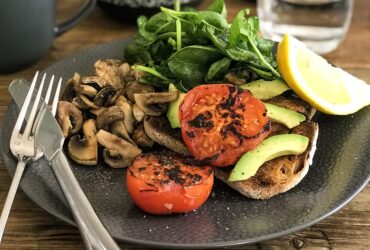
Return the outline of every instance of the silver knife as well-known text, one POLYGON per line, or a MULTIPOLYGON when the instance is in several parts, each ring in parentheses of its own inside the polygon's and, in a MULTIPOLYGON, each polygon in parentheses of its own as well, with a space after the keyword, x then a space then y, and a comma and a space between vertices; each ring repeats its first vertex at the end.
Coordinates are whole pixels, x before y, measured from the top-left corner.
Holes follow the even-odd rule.
MULTIPOLYGON (((96 214, 93 208, 81 188, 75 177, 67 159, 63 152, 62 147, 64 141, 64 137, 59 125, 48 108, 44 108, 41 118, 35 133, 36 142, 43 152, 45 156, 51 165, 53 171, 63 191, 65 197, 70 207, 75 220, 77 223, 87 248, 92 249, 106 249, 111 250, 120 249, 108 232, 96 214)), ((24 80, 14 80, 9 87, 10 92, 18 106, 23 104, 25 98, 29 88, 29 84, 24 80)))

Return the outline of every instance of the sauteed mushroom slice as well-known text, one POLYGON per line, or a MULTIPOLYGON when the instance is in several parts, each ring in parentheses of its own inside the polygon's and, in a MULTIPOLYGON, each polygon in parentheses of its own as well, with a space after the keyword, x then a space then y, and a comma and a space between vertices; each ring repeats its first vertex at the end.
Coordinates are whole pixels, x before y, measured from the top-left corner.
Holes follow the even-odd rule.
POLYGON ((109 86, 102 88, 95 96, 93 102, 96 105, 102 107, 106 107, 111 105, 115 102, 111 100, 116 96, 117 91, 111 86, 109 86))
POLYGON ((122 76, 125 77, 129 75, 131 71, 131 67, 128 63, 124 63, 120 65, 119 68, 120 71, 122 76))
POLYGON ((99 109, 99 106, 95 105, 91 100, 84 95, 80 94, 78 96, 81 100, 83 102, 89 107, 95 109, 99 109))
POLYGON ((92 85, 98 85, 99 89, 103 88, 110 85, 108 81, 103 78, 99 76, 92 75, 90 76, 85 76, 81 78, 81 82, 85 84, 92 85))
POLYGON ((96 75, 103 78, 109 82, 113 88, 117 90, 123 88, 124 86, 124 82, 123 84, 121 73, 119 69, 120 61, 118 60, 99 60, 94 63, 95 68, 95 71, 96 75))
POLYGON ((95 120, 89 119, 84 122, 83 127, 83 133, 84 135, 81 139, 80 135, 76 135, 72 136, 68 144, 68 152, 71 158, 76 162, 80 164, 87 165, 96 165, 98 160, 98 144, 95 135, 97 133, 95 120))
POLYGON ((117 106, 121 109, 124 114, 124 124, 128 133, 131 134, 133 133, 134 129, 135 117, 134 119, 132 104, 123 96, 119 96, 116 101, 116 106, 117 106))
POLYGON ((70 103, 75 96, 76 98, 76 93, 74 89, 74 85, 79 84, 81 77, 78 73, 75 73, 72 78, 68 81, 66 86, 63 91, 61 99, 64 101, 69 101, 70 103))
POLYGON ((130 81, 132 82, 128 82, 126 86, 126 95, 128 99, 132 102, 135 102, 134 94, 137 93, 151 93, 155 92, 155 91, 154 87, 149 85, 140 83, 137 81, 130 81))
POLYGON ((74 86, 74 90, 78 93, 84 95, 85 95, 91 98, 95 97, 98 92, 97 89, 91 86, 83 84, 75 84, 74 86))
POLYGON ((103 153, 104 161, 110 166, 114 168, 123 168, 129 166, 134 158, 141 153, 140 149, 134 145, 126 141, 119 137, 104 130, 100 130, 96 135, 97 140, 101 145, 105 147, 103 153))
POLYGON ((142 122, 145 116, 144 110, 143 112, 140 108, 139 108, 137 104, 134 104, 133 107, 133 115, 135 118, 137 122, 142 122))
POLYGON ((110 126, 110 131, 114 134, 134 144, 136 143, 131 139, 131 138, 125 126, 123 121, 115 121, 117 122, 113 122, 110 126))
POLYGON ((72 134, 76 134, 81 129, 83 122, 83 117, 81 111, 75 106, 71 103, 66 101, 59 101, 58 105, 57 118, 59 124, 62 130, 65 137, 67 137, 72 134))
POLYGON ((139 108, 144 111, 147 115, 154 116, 159 116, 164 113, 166 109, 154 104, 160 104, 167 103, 173 101, 177 99, 179 95, 179 91, 172 91, 170 92, 156 93, 134 94, 135 101, 139 108))
POLYGON ((89 112, 95 116, 95 120, 97 116, 101 114, 107 110, 107 108, 103 107, 98 108, 100 109, 90 109, 89 112))
POLYGON ((79 109, 81 110, 85 110, 90 108, 87 104, 86 106, 86 102, 85 104, 79 97, 74 97, 71 102, 71 103, 79 109))
POLYGON ((140 123, 135 130, 132 136, 134 143, 140 147, 152 147, 154 143, 154 142, 145 132, 144 127, 142 123, 140 123))
POLYGON ((107 108, 105 111, 98 114, 96 119, 96 123, 97 129, 107 129, 110 124, 116 121, 121 121, 124 119, 124 115, 121 109, 117 106, 114 106, 107 108))

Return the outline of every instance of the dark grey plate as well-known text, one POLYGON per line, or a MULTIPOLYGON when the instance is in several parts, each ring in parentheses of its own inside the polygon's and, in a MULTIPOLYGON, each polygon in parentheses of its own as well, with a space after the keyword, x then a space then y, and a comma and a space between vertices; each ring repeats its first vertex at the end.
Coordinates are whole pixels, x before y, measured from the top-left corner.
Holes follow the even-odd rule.
MULTIPOLYGON (((366 185, 370 178, 370 107, 350 116, 329 116, 318 114, 315 118, 321 127, 314 162, 306 177, 297 187, 286 193, 265 201, 247 199, 224 185, 217 182, 209 200, 198 211, 186 214, 167 216, 157 216, 147 215, 134 206, 127 194, 125 187, 125 170, 112 169, 101 165, 94 167, 79 166, 71 162, 76 176, 99 216, 112 235, 119 240, 159 247, 206 248, 244 244, 275 238, 304 228, 330 215, 345 205, 366 185)), ((22 190, 35 202, 47 211, 70 224, 75 224, 59 186, 46 161, 42 159, 27 167, 21 182, 22 190)), ((44 71, 68 79, 77 71, 82 74, 92 73, 94 62, 98 59, 122 57, 126 41, 118 41, 82 51, 53 65, 44 71)), ((12 175, 14 172, 16 163, 9 151, 10 134, 18 112, 16 105, 12 101, 4 118, 1 134, 1 151, 5 165, 12 175)))

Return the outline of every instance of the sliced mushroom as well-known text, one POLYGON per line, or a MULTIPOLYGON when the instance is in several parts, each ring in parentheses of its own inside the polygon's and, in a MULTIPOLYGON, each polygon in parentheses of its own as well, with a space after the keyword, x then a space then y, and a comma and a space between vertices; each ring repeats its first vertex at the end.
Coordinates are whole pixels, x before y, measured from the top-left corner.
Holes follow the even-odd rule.
POLYGON ((120 71, 122 76, 125 77, 129 75, 131 71, 131 67, 128 63, 124 63, 120 65, 119 68, 120 71))
POLYGON ((97 129, 107 129, 110 124, 116 121, 122 121, 124 117, 124 115, 121 109, 117 106, 113 106, 108 108, 103 112, 102 112, 98 115, 96 119, 96 123, 97 129))
POLYGON ((134 94, 135 102, 139 107, 142 110, 148 115, 153 116, 159 116, 164 113, 166 109, 157 105, 153 105, 156 104, 160 104, 167 103, 173 101, 177 99, 179 95, 179 91, 172 91, 170 92, 156 93, 134 94))
POLYGON ((117 90, 123 88, 124 86, 124 82, 123 84, 121 73, 119 69, 119 62, 121 61, 113 60, 99 60, 94 63, 95 68, 95 71, 96 75, 103 78, 109 82, 113 88, 117 90))
POLYGON ((94 84, 98 85, 100 89, 110 85, 108 81, 103 78, 98 76, 93 75, 91 76, 85 76, 81 78, 81 82, 85 84, 94 85, 94 84))
POLYGON ((144 72, 140 70, 132 70, 131 73, 134 77, 135 80, 138 80, 142 78, 144 74, 144 72))
POLYGON ((137 122, 142 122, 145 116, 144 110, 143 112, 140 108, 139 108, 137 104, 134 104, 133 107, 133 115, 135 118, 137 122))
POLYGON ((85 95, 92 98, 95 97, 98 92, 97 89, 91 86, 83 84, 75 84, 74 86, 74 90, 78 93, 84 95, 85 95))
POLYGON ((68 151, 71 158, 76 162, 80 164, 87 165, 96 165, 98 160, 98 144, 95 135, 97 133, 95 121, 93 119, 89 119, 84 122, 83 127, 83 131, 84 137, 81 138, 79 135, 72 136, 68 144, 68 151))
POLYGON ((123 168, 129 166, 134 158, 142 152, 139 148, 132 144, 119 137, 104 130, 100 130, 96 135, 97 140, 101 145, 105 147, 103 153, 104 161, 110 166, 114 168, 123 168))
POLYGON ((98 108, 100 109, 90 109, 89 112, 94 115, 96 116, 94 117, 96 117, 101 114, 107 110, 107 108, 103 107, 98 108))
POLYGON ((141 147, 152 147, 154 143, 154 141, 145 133, 143 124, 141 123, 140 123, 135 130, 132 136, 133 140, 135 143, 137 145, 141 147))
POLYGON ((82 101, 79 97, 74 97, 71 102, 71 103, 79 109, 81 110, 85 110, 90 108, 87 104, 82 101))
POLYGON ((115 121, 117 122, 113 122, 110 126, 110 131, 114 134, 134 144, 136 143, 131 139, 131 138, 125 126, 123 121, 115 121))
POLYGON ((83 123, 83 119, 81 111, 75 106, 72 103, 64 101, 59 101, 58 106, 57 119, 65 137, 67 137, 70 135, 78 133, 81 128, 83 123))
POLYGON ((83 102, 89 107, 95 109, 99 109, 100 107, 96 105, 88 98, 84 95, 80 94, 78 96, 81 100, 83 102))
POLYGON ((134 127, 135 119, 133 115, 133 109, 131 103, 123 96, 119 96, 116 101, 116 105, 121 109, 124 114, 124 124, 129 134, 132 134, 134 130, 134 127))
POLYGON ((126 91, 125 93, 127 97, 131 102, 135 102, 134 94, 137 93, 151 93, 155 92, 155 90, 153 86, 148 85, 140 83, 137 81, 130 81, 132 82, 128 82, 126 87, 126 91))
POLYGON ((74 89, 74 85, 78 84, 80 82, 81 76, 77 73, 75 73, 71 79, 70 78, 66 86, 63 91, 61 99, 64 101, 68 101, 71 102, 72 100, 76 95, 76 93, 74 89))
POLYGON ((111 100, 116 96, 117 91, 111 86, 109 86, 102 88, 95 96, 93 102, 96 105, 102 107, 106 107, 111 105, 115 102, 111 100))

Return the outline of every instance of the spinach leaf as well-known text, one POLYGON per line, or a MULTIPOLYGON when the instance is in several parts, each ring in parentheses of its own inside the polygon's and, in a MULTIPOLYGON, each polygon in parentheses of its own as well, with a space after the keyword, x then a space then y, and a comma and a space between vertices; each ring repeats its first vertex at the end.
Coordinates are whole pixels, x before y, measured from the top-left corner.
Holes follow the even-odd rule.
POLYGON ((178 19, 179 17, 182 21, 186 21, 196 27, 197 26, 203 22, 207 23, 214 26, 214 27, 222 29, 228 27, 229 25, 225 17, 218 13, 213 11, 204 11, 184 12, 172 10, 164 7, 161 7, 162 12, 163 12, 172 17, 178 19))
POLYGON ((153 45, 149 47, 149 49, 151 56, 151 62, 160 62, 166 60, 170 57, 173 52, 173 48, 172 45, 162 40, 158 40, 158 41, 153 44, 153 45))
POLYGON ((138 32, 141 36, 147 40, 151 41, 155 39, 156 37, 156 35, 146 30, 146 25, 148 21, 148 18, 145 16, 140 16, 137 20, 138 28, 138 32))
POLYGON ((165 13, 159 12, 151 17, 148 21, 145 27, 147 31, 152 32, 156 32, 159 30, 163 30, 166 32, 170 31, 174 31, 174 29, 170 30, 169 29, 165 30, 164 30, 167 25, 171 23, 172 19, 168 17, 165 13))
POLYGON ((226 57, 224 57, 224 58, 220 60, 213 63, 210 67, 207 74, 206 79, 207 82, 214 80, 218 80, 222 78, 225 75, 229 68, 232 61, 230 58, 226 57))
POLYGON ((210 39, 214 46, 224 53, 226 56, 226 49, 229 45, 229 31, 228 29, 224 29, 220 31, 216 31, 215 28, 209 25, 205 25, 203 29, 206 31, 204 31, 205 33, 209 40, 210 39))
POLYGON ((224 0, 215 0, 208 8, 207 10, 212 11, 219 13, 223 17, 226 19, 227 17, 227 10, 225 5, 224 0))
POLYGON ((151 58, 150 51, 149 51, 144 47, 139 45, 134 42, 131 42, 133 43, 128 44, 125 49, 124 54, 125 59, 131 64, 139 63, 140 64, 146 64, 150 62, 151 60, 151 58))
POLYGON ((240 11, 234 19, 231 26, 230 31, 230 44, 232 48, 236 48, 239 44, 243 44, 243 40, 246 40, 249 46, 248 50, 249 50, 255 53, 259 60, 260 64, 264 66, 270 70, 273 75, 277 78, 281 78, 281 77, 277 70, 268 62, 274 59, 269 55, 263 55, 259 49, 258 46, 259 43, 263 43, 261 47, 265 53, 267 51, 266 46, 270 46, 272 52, 272 47, 273 43, 266 42, 260 37, 259 32, 259 22, 257 17, 245 17, 249 15, 249 9, 240 11), (270 59, 266 59, 265 56, 268 58, 270 59))
POLYGON ((185 83, 193 87, 202 83, 207 75, 209 67, 216 61, 222 58, 223 56, 218 49, 210 47, 204 46, 189 46, 184 48, 183 48, 171 56, 168 60, 168 66, 171 71, 176 78, 181 80, 185 83))

